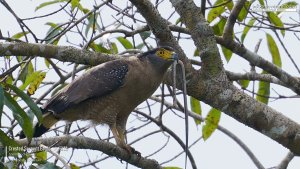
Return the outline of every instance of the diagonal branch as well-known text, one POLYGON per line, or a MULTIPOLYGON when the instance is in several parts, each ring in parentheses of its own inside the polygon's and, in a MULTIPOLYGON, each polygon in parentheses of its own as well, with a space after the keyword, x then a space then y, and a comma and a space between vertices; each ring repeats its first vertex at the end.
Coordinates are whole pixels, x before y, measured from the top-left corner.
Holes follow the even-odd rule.
POLYGON ((276 168, 277 169, 287 169, 288 166, 291 161, 294 157, 294 154, 290 152, 288 152, 288 154, 286 156, 276 168))
MULTIPOLYGON (((218 81, 218 79, 213 79, 207 80, 207 74, 192 73, 188 80, 193 81, 188 83, 188 94, 210 105, 223 111, 230 116, 243 123, 262 133, 286 147, 290 149, 296 155, 300 154, 300 125, 281 114, 275 110, 259 102, 237 89, 228 81, 218 81)), ((68 47, 48 45, 44 45, 25 43, 0 43, 0 51, 1 55, 5 55, 40 56, 48 58, 54 58, 65 61, 95 65, 119 57, 116 55, 110 55, 80 50, 72 47, 68 47)), ((172 85, 171 74, 168 74, 166 83, 172 85)))
MULTIPOLYGON (((202 72, 194 75, 190 81, 189 84, 193 83, 193 86, 188 85, 188 94, 220 110, 242 123, 254 129, 276 141, 282 145, 290 149, 295 154, 300 155, 300 125, 277 111, 258 101, 239 90, 228 80, 219 55, 217 48, 217 45, 213 34, 207 23, 202 16, 199 9, 192 0, 171 0, 171 2, 189 30, 194 41, 198 49, 203 49, 203 44, 210 48, 201 58, 203 63, 202 72), (205 65, 207 65, 208 69, 204 69, 205 65), (211 43, 207 45, 205 42, 211 43)), ((285 82, 287 82, 285 74, 280 75, 281 71, 276 73, 276 77, 285 82)), ((231 47, 229 49, 235 49, 239 46, 231 47)), ((245 54, 245 47, 244 49, 242 54, 245 54)), ((300 85, 297 82, 295 86, 300 85)), ((292 76, 291 79, 295 79, 292 76)))
POLYGON ((231 40, 233 36, 233 31, 236 20, 246 1, 247 0, 239 0, 235 5, 230 13, 230 14, 225 25, 223 34, 223 38, 227 40, 231 40))
POLYGON ((288 86, 289 86, 289 88, 295 92, 295 93, 300 94, 300 81, 299 79, 294 77, 288 73, 277 66, 266 60, 264 58, 257 54, 249 50, 245 47, 232 40, 233 41, 225 40, 224 38, 220 37, 215 37, 217 42, 218 43, 227 48, 232 50, 232 51, 248 61, 254 66, 260 67, 261 68, 276 77, 288 86))
POLYGON ((148 0, 130 0, 131 3, 135 6, 145 19, 147 22, 150 29, 158 40, 160 46, 161 45, 165 45, 170 46, 174 48, 178 54, 180 59, 185 65, 186 72, 190 72, 194 70, 190 62, 186 56, 184 52, 173 35, 168 25, 168 21, 166 19, 162 18, 158 11, 152 3, 148 0))
POLYGON ((35 147, 39 147, 42 144, 48 147, 60 147, 64 147, 82 149, 89 149, 102 151, 104 153, 111 156, 115 156, 117 158, 125 161, 133 165, 141 168, 150 169, 161 169, 161 167, 158 163, 157 161, 151 159, 147 159, 143 157, 138 157, 137 155, 133 154, 130 156, 127 151, 111 143, 101 140, 95 139, 79 136, 74 136, 64 135, 66 136, 61 136, 46 138, 34 138, 29 144, 27 140, 28 139, 16 140, 21 146, 35 147))

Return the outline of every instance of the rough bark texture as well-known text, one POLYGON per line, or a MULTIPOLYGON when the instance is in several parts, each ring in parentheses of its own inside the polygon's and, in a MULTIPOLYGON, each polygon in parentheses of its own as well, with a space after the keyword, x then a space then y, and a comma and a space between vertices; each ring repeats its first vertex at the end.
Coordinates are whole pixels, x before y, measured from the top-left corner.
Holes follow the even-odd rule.
POLYGON ((216 46, 212 32, 203 18, 198 8, 192 0, 171 0, 172 3, 190 32, 195 44, 199 50, 203 49, 203 44, 207 42, 214 46, 207 49, 213 50, 200 57, 202 58, 203 64, 212 65, 206 70, 204 65, 203 67, 198 79, 199 85, 192 88, 188 85, 188 94, 205 102, 212 106, 221 110, 225 113, 239 121, 269 137, 286 147, 296 154, 300 155, 300 125, 281 114, 280 113, 264 104, 257 101, 253 98, 243 93, 229 82, 224 71, 221 67, 219 54, 215 53, 216 46), (204 93, 198 92, 202 90, 204 93), (204 33, 205 36, 201 35, 204 33))
MULTIPOLYGON (((172 35, 167 23, 159 14, 150 1, 146 0, 131 0, 144 17, 155 36, 163 44, 167 44, 175 48, 180 55, 180 59, 184 61, 186 68, 187 77, 188 85, 187 83, 188 94, 212 106, 221 110, 229 116, 267 136, 281 144, 297 155, 300 155, 300 125, 275 110, 247 95, 231 84, 226 75, 219 55, 215 39, 212 32, 207 23, 201 14, 200 9, 196 6, 192 0, 171 0, 172 3, 188 29, 197 47, 201 52, 201 57, 203 64, 201 70, 197 71, 193 68, 175 39, 172 35)), ((48 45, 43 45, 20 43, 0 43, 0 51, 1 55, 41 56, 41 57, 54 58, 64 61, 94 65, 114 58, 113 56, 98 54, 92 52, 75 50, 74 48, 66 47, 56 47, 48 45)), ((280 69, 273 69, 268 63, 263 61, 259 58, 248 58, 246 59, 255 65, 260 66, 267 66, 266 69, 270 68, 269 72, 288 85, 294 86, 294 90, 298 93, 300 84, 298 80, 285 73, 280 69)), ((228 44, 228 46, 224 45, 243 57, 250 57, 249 52, 237 47, 236 45, 228 44)), ((167 83, 171 84, 170 78, 170 73, 167 79, 167 83)))
POLYGON ((18 42, 20 43, 0 43, 0 51, 1 55, 10 56, 10 55, 31 56, 41 56, 45 58, 52 58, 65 62, 72 62, 80 64, 92 65, 96 65, 115 59, 119 58, 120 57, 116 55, 112 55, 101 53, 97 53, 86 50, 81 50, 74 47, 68 46, 61 46, 49 45, 18 42))
POLYGON ((61 146, 80 149, 87 149, 98 150, 103 152, 108 155, 114 156, 119 159, 127 162, 135 166, 146 169, 161 169, 161 167, 158 163, 157 161, 140 157, 134 154, 130 156, 127 152, 127 151, 111 143, 101 140, 93 139, 85 137, 79 136, 57 136, 59 137, 43 138, 34 138, 29 144, 27 140, 28 139, 16 140, 18 144, 22 146, 37 147, 42 144, 47 146, 49 147, 54 145, 57 147, 63 147, 61 146))

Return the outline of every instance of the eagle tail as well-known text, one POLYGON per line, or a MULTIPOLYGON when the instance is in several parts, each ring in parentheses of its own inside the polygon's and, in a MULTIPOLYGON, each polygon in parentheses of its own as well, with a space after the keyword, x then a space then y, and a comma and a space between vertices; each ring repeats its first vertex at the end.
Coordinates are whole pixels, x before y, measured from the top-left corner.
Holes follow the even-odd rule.
MULTIPOLYGON (((34 129, 33 137, 39 137, 45 133, 58 121, 60 120, 58 118, 54 116, 52 112, 48 112, 43 115, 43 122, 42 124, 36 123, 34 129)), ((26 138, 26 137, 23 131, 21 131, 18 135, 20 139, 26 138)))

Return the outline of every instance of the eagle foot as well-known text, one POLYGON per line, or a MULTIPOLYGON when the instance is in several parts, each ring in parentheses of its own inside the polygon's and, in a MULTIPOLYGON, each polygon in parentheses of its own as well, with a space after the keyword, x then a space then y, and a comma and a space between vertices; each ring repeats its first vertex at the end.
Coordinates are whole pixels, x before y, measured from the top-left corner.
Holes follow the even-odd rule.
POLYGON ((138 161, 141 157, 141 153, 138 151, 137 151, 132 147, 128 145, 127 144, 124 148, 128 153, 131 157, 132 154, 134 154, 138 156, 138 161))

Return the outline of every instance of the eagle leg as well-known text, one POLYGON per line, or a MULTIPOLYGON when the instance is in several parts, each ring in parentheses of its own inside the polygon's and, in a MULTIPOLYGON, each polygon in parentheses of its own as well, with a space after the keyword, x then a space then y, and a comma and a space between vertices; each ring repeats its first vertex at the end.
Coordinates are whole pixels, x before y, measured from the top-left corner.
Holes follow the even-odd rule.
POLYGON ((139 157, 141 157, 141 153, 137 151, 129 145, 125 143, 125 130, 123 128, 119 127, 116 126, 118 125, 113 125, 110 127, 115 139, 118 146, 124 149, 131 155, 131 154, 135 154, 139 157))

